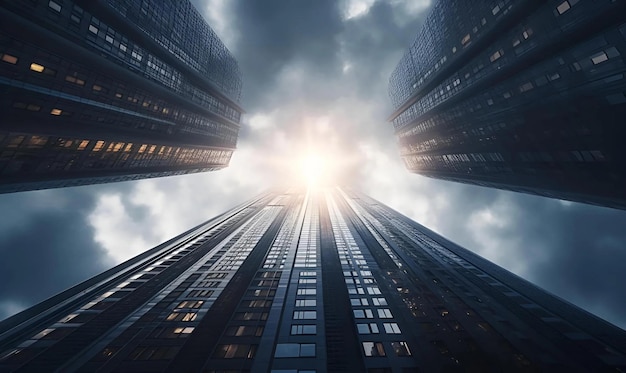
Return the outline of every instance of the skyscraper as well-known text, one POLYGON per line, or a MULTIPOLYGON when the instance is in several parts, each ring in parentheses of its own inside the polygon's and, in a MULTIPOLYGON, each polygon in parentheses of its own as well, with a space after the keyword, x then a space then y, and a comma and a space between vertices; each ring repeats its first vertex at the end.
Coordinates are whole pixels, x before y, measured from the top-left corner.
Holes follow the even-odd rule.
POLYGON ((108 371, 299 372, 348 371, 363 372, 466 371, 606 371, 626 368, 626 332, 546 292, 449 241, 361 193, 336 189, 303 192, 298 189, 268 192, 182 234, 149 251, 0 323, 0 371, 108 371))
POLYGON ((393 124, 404 163, 410 171, 431 177, 626 209, 626 156, 622 144, 626 136, 623 119, 626 115, 626 86, 624 57, 626 53, 626 3, 622 1, 597 1, 557 0, 548 1, 516 0, 474 2, 455 0, 436 2, 414 42, 390 76, 389 91, 395 110, 389 119, 393 124))
POLYGON ((0 5, 0 106, 2 113, 0 124, 0 193, 137 179, 222 169, 227 166, 236 144, 242 110, 240 106, 241 75, 235 59, 189 1, 89 0, 43 0, 21 1, 1 0, 0 5))

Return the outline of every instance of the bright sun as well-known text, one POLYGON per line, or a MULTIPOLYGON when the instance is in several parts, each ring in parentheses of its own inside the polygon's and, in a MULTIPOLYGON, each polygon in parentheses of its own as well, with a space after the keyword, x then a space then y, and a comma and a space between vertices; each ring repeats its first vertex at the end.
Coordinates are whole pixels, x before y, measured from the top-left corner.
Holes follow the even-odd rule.
POLYGON ((317 154, 309 154, 301 158, 299 167, 301 176, 308 186, 312 186, 324 184, 327 180, 329 176, 329 168, 330 164, 326 158, 317 154))

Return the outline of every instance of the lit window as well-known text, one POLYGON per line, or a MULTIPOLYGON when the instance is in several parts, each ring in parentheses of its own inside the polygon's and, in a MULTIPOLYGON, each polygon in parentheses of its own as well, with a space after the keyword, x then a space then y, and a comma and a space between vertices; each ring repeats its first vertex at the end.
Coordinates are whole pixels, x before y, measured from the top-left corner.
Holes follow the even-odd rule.
MULTIPOLYGON (((183 301, 175 308, 200 308, 204 302, 202 301, 183 301)), ((120 146, 124 144, 122 143, 118 143, 120 146)))
POLYGON ((218 345, 214 354, 214 357, 227 359, 238 358, 252 359, 256 351, 256 345, 247 345, 231 344, 226 345, 218 345))
POLYGON ((44 71, 45 67, 41 65, 35 63, 31 63, 30 68, 30 70, 41 73, 42 72, 44 71))
POLYGON ((83 79, 80 79, 74 76, 68 75, 67 75, 65 79, 66 81, 77 84, 77 85, 84 86, 85 82, 83 79))
POLYGON ((363 342, 362 344, 364 351, 365 355, 369 357, 386 356, 384 348, 382 343, 378 342, 363 342))
POLYGON ((61 115, 62 114, 62 110, 60 109, 55 108, 51 110, 50 114, 57 116, 61 115))
POLYGON ((393 316, 390 310, 388 309, 378 309, 378 317, 381 318, 393 318, 393 316))
POLYGON ((497 51, 490 56, 490 61, 493 62, 500 58, 502 55, 501 51, 497 51))
POLYGON ((558 5, 556 9, 559 14, 562 14, 569 10, 571 7, 568 1, 565 1, 558 5))
POLYGON ((100 151, 103 147, 105 142, 101 140, 99 141, 97 141, 93 149, 94 152, 100 151))
POLYGON ((96 26, 92 25, 89 26, 89 31, 95 34, 99 33, 98 32, 98 28, 96 26))
POLYGON ((77 149, 80 150, 84 150, 87 146, 89 143, 89 141, 87 140, 82 140, 77 149))
POLYGON ((16 64, 18 60, 18 58, 14 56, 7 54, 3 54, 2 57, 2 61, 12 64, 16 64))
POLYGON ((57 12, 60 12, 61 10, 61 5, 57 3, 54 1, 50 0, 48 5, 49 7, 50 8, 57 12))
POLYGON ((179 327, 181 328, 175 328, 173 332, 176 334, 189 334, 193 332, 194 328, 195 327, 183 327, 185 328, 179 327))
POLYGON ((466 45, 469 41, 471 37, 470 34, 465 35, 462 39, 461 42, 462 45, 466 45))
POLYGON ((407 343, 403 341, 399 342, 392 342, 392 347, 397 357, 398 356, 411 356, 411 353, 407 343))
POLYGON ((592 61, 594 65, 596 65, 606 61, 609 59, 607 55, 604 51, 599 52, 601 53, 596 54, 591 57, 591 61, 592 61))
POLYGON ((237 326, 229 327, 226 331, 226 335, 239 337, 244 336, 261 336, 264 328, 261 326, 255 326, 243 325, 241 326, 237 326))

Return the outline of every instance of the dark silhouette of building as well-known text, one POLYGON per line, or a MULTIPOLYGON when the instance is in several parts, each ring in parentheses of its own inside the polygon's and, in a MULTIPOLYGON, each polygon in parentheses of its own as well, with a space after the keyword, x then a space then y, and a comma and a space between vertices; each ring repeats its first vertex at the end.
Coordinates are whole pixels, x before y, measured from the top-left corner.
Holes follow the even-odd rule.
POLYGON ((336 189, 303 192, 299 190, 268 192, 122 264, 14 316, 0 322, 0 371, 69 371, 320 372, 507 371, 620 371, 626 368, 626 332, 554 296, 449 241, 361 193, 336 189))
POLYGON ((189 1, 133 0, 36 0, 22 1, 0 0, 0 106, 2 113, 0 124, 0 193, 137 179, 222 169, 227 166, 236 144, 242 110, 240 106, 241 75, 236 61, 189 1))
POLYGON ((477 1, 437 1, 413 44, 401 60, 390 78, 389 89, 395 110, 389 119, 393 124, 404 163, 409 170, 425 176, 624 209, 626 205, 626 152, 622 149, 626 135, 626 86, 624 57, 626 53, 626 3, 622 1, 535 0, 477 1))

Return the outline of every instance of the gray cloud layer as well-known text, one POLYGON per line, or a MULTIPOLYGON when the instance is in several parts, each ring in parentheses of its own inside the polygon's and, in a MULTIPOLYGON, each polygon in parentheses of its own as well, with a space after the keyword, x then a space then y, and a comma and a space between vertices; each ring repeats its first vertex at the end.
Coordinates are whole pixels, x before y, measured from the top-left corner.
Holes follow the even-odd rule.
POLYGON ((55 293, 115 263, 148 248, 289 177, 288 162, 308 143, 316 143, 350 160, 341 172, 344 182, 353 182, 376 198, 455 241, 556 294, 626 328, 626 290, 623 273, 626 256, 626 212, 429 179, 405 172, 397 154, 392 128, 384 121, 392 108, 387 97, 387 78, 420 27, 427 2, 355 0, 294 2, 290 1, 198 0, 194 2, 237 56, 244 74, 244 106, 248 112, 237 151, 228 170, 204 174, 101 186, 0 196, 0 249, 3 259, 0 266, 0 318, 55 293), (349 19, 360 4, 369 10, 349 19))

